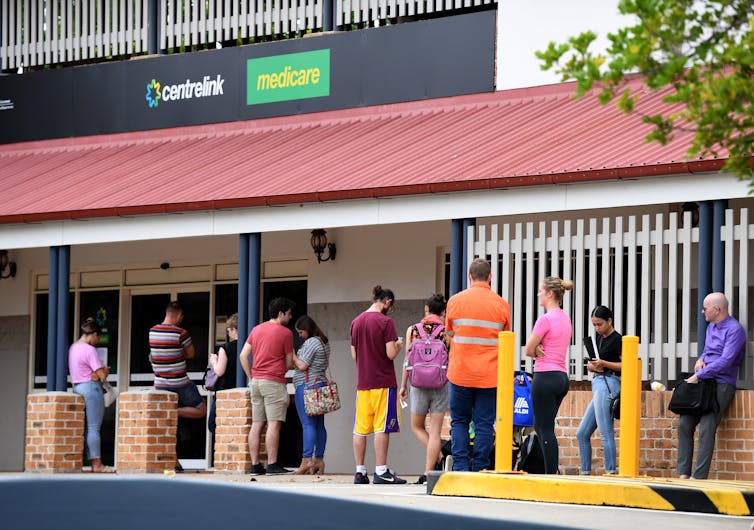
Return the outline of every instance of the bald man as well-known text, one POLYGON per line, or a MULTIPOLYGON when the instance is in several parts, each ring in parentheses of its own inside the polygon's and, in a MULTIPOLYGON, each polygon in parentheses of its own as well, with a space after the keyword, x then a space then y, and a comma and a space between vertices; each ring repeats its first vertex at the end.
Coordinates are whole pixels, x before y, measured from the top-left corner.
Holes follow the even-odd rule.
POLYGON ((702 380, 712 379, 717 382, 718 412, 709 412, 701 416, 687 415, 680 415, 678 430, 678 472, 681 478, 707 479, 715 444, 716 430, 735 393, 738 371, 746 349, 746 338, 745 329, 728 313, 728 299, 721 293, 715 292, 705 296, 702 313, 709 324, 707 328, 704 350, 694 366, 694 374, 685 381, 695 384, 702 380), (696 426, 700 424, 697 457, 692 473, 691 464, 693 456, 694 436, 696 426))

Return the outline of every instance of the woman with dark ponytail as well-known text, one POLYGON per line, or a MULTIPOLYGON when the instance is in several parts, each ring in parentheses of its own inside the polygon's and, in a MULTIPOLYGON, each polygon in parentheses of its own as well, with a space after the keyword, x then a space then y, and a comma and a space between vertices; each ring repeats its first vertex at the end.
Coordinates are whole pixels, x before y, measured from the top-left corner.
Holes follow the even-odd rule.
POLYGON ((98 473, 111 471, 101 462, 100 443, 100 431, 105 409, 104 400, 104 395, 101 383, 106 380, 109 372, 108 368, 101 363, 95 346, 99 341, 101 329, 95 319, 90 317, 81 324, 81 337, 69 348, 68 357, 69 372, 74 393, 81 395, 85 398, 86 422, 86 436, 87 454, 91 464, 93 472, 98 473))
POLYGON ((594 374, 592 385, 593 398, 588 407, 577 432, 580 460, 580 474, 585 475, 591 474, 591 465, 592 449, 590 439, 595 430, 599 428, 605 460, 605 474, 616 474, 616 450, 611 403, 612 398, 619 394, 621 382, 620 377, 621 370, 622 336, 613 328, 613 312, 605 306, 598 306, 591 312, 591 319, 595 332, 593 340, 594 354, 587 364, 587 369, 594 374))

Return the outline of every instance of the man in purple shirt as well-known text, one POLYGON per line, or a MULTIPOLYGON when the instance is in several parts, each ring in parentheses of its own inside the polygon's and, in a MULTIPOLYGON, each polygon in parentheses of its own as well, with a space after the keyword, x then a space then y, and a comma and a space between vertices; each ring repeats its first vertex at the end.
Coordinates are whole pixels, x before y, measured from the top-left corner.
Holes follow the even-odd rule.
POLYGON ((743 359, 746 348, 746 334, 742 326, 728 313, 728 301, 723 293, 716 292, 708 295, 703 301, 703 313, 708 324, 704 350, 694 367, 695 373, 685 381, 696 385, 700 380, 711 379, 716 380, 718 408, 718 412, 709 412, 701 416, 687 415, 680 415, 678 430, 678 472, 681 478, 707 479, 715 443, 716 430, 735 393, 738 370, 743 359), (693 456, 694 432, 700 423, 697 457, 692 474, 691 465, 693 456))

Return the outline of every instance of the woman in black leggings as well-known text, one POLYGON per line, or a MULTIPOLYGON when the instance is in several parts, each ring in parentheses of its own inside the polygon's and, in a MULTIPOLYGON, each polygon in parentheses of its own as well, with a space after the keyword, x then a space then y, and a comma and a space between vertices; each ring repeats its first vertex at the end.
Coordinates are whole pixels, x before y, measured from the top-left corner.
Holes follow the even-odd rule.
POLYGON ((554 277, 548 277, 540 284, 538 295, 540 305, 545 308, 546 313, 537 319, 531 335, 526 344, 525 351, 527 356, 535 358, 532 391, 532 402, 534 417, 534 427, 540 439, 545 463, 545 473, 554 474, 558 472, 558 443, 555 434, 555 419, 561 403, 569 388, 569 380, 566 367, 567 350, 571 342, 572 332, 571 318, 560 308, 565 291, 573 288, 573 282, 554 277))

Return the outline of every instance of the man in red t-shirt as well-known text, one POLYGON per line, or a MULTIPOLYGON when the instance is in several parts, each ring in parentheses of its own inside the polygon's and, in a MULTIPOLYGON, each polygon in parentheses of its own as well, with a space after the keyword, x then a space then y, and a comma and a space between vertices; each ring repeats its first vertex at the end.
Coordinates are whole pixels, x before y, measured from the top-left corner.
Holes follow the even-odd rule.
POLYGON ((357 368, 357 392, 356 411, 353 435, 353 445, 356 464, 355 484, 369 484, 369 478, 364 464, 366 448, 366 436, 374 433, 376 468, 374 476, 374 484, 405 484, 406 481, 396 476, 387 468, 387 456, 389 440, 389 433, 400 431, 400 412, 398 406, 397 385, 393 361, 402 348, 402 342, 399 341, 394 321, 386 314, 392 310, 394 302, 393 291, 376 286, 373 291, 373 304, 351 323, 351 353, 357 368))
POLYGON ((252 465, 251 470, 252 475, 289 473, 287 469, 277 463, 280 431, 285 420, 289 403, 285 374, 293 365, 293 336, 291 330, 286 327, 291 319, 295 303, 285 298, 274 298, 268 306, 270 320, 254 327, 249 335, 239 356, 244 371, 250 381, 252 409, 252 424, 248 437, 248 441, 252 465), (268 461, 266 469, 259 463, 259 452, 262 430, 267 423, 265 439, 268 461), (253 357, 253 369, 249 357, 253 357))

